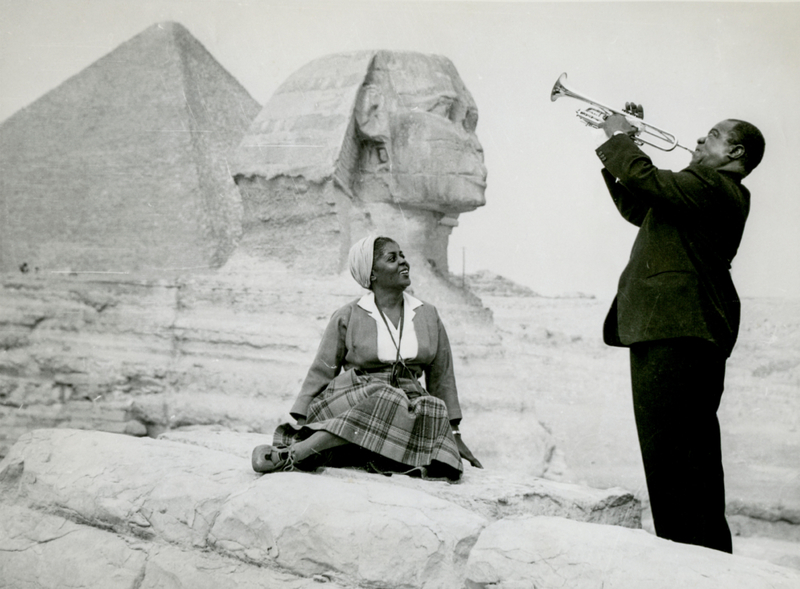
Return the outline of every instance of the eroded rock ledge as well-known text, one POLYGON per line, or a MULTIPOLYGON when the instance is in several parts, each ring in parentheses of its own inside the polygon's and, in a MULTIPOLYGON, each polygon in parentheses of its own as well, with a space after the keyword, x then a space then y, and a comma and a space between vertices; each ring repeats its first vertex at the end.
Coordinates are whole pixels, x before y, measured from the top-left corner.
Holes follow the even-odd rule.
POLYGON ((469 469, 459 484, 369 474, 355 470, 326 469, 317 473, 283 472, 260 477, 249 469, 249 449, 264 437, 230 432, 173 432, 159 439, 65 429, 31 431, 18 441, 0 465, 0 570, 7 586, 61 587, 67 577, 72 587, 135 588, 154 587, 199 588, 280 586, 299 589, 326 582, 330 587, 449 588, 590 586, 621 587, 669 587, 667 572, 684 561, 692 565, 681 573, 682 586, 717 587, 715 579, 751 579, 753 587, 795 587, 800 580, 800 571, 662 541, 639 530, 639 507, 634 497, 620 489, 599 490, 538 479, 516 480, 501 474, 469 469), (622 558, 629 550, 636 558, 622 558), (613 562, 613 572, 602 563, 613 562))

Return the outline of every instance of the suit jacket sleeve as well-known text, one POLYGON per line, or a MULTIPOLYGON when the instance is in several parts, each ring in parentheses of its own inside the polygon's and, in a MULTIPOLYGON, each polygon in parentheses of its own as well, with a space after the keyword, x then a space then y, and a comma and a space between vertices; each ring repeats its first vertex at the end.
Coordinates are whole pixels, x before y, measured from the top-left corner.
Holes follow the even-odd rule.
POLYGON ((331 381, 340 371, 347 353, 346 344, 346 335, 352 309, 349 305, 334 313, 329 322, 324 333, 314 360, 309 370, 296 400, 290 411, 291 416, 295 418, 307 416, 307 409, 313 398, 326 388, 331 381))
POLYGON ((621 134, 612 137, 598 148, 596 152, 607 172, 604 176, 608 185, 610 175, 617 179, 625 190, 612 191, 612 197, 625 217, 625 210, 636 211, 631 216, 641 224, 641 211, 654 207, 680 214, 689 214, 705 217, 713 216, 719 211, 720 205, 726 206, 717 199, 719 193, 711 188, 718 184, 718 172, 705 166, 691 165, 680 172, 658 169, 644 152, 640 150, 629 136, 621 134), (630 201, 638 200, 638 205, 630 201))
POLYGON ((633 194, 606 169, 604 168, 601 172, 613 201, 623 218, 638 227, 640 227, 650 207, 647 203, 633 194))

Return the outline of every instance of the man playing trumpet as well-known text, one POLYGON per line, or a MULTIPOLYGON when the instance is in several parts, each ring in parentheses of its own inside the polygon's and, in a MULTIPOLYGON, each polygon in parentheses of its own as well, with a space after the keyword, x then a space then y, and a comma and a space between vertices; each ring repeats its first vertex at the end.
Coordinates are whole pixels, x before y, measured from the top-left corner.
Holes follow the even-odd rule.
MULTIPOLYGON (((725 494, 717 413, 724 385, 725 365, 737 338, 741 307, 729 270, 740 243, 750 205, 750 193, 740 182, 761 162, 765 140, 757 128, 746 122, 730 119, 718 123, 703 137, 699 138, 688 167, 678 172, 658 169, 634 141, 637 130, 622 114, 614 112, 599 125, 608 138, 596 151, 604 166, 602 173, 614 203, 625 219, 640 228, 627 266, 620 277, 618 291, 604 325, 604 339, 607 345, 629 347, 635 417, 656 533, 666 539, 732 552, 731 535, 725 516, 725 494)), ((628 102, 625 112, 642 118, 642 107, 628 102)))

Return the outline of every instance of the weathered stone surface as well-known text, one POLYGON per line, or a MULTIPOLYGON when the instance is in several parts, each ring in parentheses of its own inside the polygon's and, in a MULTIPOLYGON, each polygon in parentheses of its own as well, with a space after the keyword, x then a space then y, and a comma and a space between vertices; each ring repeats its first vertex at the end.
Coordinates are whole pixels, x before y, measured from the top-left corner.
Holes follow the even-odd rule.
POLYGON ((459 587, 463 582, 463 573, 468 553, 486 522, 481 516, 422 492, 385 483, 375 476, 371 481, 321 478, 311 474, 292 472, 265 476, 255 484, 230 498, 220 512, 210 532, 209 543, 219 549, 247 561, 261 563, 273 561, 299 574, 312 575, 334 570, 357 582, 389 587, 459 587), (386 555, 403 555, 395 560, 386 555))
POLYGON ((448 272, 447 241, 460 213, 485 205, 486 168, 483 163, 483 152, 475 132, 478 119, 477 106, 451 62, 442 56, 386 51, 326 55, 302 67, 281 85, 253 122, 236 152, 232 172, 242 195, 244 209, 243 236, 240 249, 261 258, 278 259, 303 270, 330 274, 345 269, 347 250, 352 243, 371 232, 396 238, 416 267, 427 265, 444 274, 448 272))
MULTIPOLYGON (((214 274, 166 280, 124 279, 80 275, 72 277, 6 276, 1 278, 0 332, 17 332, 20 343, 0 354, 0 457, 21 433, 40 427, 75 427, 155 436, 171 429, 193 425, 217 425, 226 429, 255 432, 270 436, 278 423, 289 418, 287 412, 302 383, 331 313, 363 292, 347 273, 329 277, 297 273, 276 262, 246 262, 242 255, 214 274)), ((520 379, 513 358, 506 357, 500 336, 485 315, 489 311, 453 293, 456 288, 439 280, 416 280, 414 292, 437 305, 450 336, 458 385, 465 418, 462 427, 479 459, 490 466, 511 468, 538 477, 549 471, 554 454, 552 437, 537 420, 528 381, 520 379), (494 423, 501 418, 507 423, 505 435, 498 437, 494 423), (524 446, 526 459, 520 462, 516 452, 524 446)))
POLYGON ((4 219, 0 236, 0 272, 87 271, 124 274, 131 271, 156 271, 219 266, 229 257, 241 232, 241 200, 227 168, 227 152, 238 143, 260 106, 184 27, 174 22, 154 25, 108 54, 0 125, 0 169, 4 170, 0 201, 4 219))
POLYGON ((771 531, 753 536, 745 536, 733 535, 733 550, 734 554, 769 562, 778 565, 800 570, 800 542, 775 539, 771 535, 771 531))
POLYGON ((292 589, 318 589, 321 585, 327 589, 342 589, 346 586, 336 581, 337 575, 329 572, 312 577, 297 576, 286 572, 248 564, 232 558, 213 553, 182 550, 168 545, 149 544, 147 548, 148 557, 141 585, 136 589, 260 589, 269 588, 292 589))
MULTIPOLYGON (((318 474, 282 472, 261 477, 250 470, 249 455, 253 446, 266 441, 255 434, 200 430, 170 432, 157 439, 53 428, 24 434, 0 465, 0 489, 3 503, 46 511, 93 527, 79 530, 84 543, 94 544, 97 528, 111 533, 122 555, 127 548, 118 538, 147 543, 148 570, 161 571, 154 563, 152 546, 168 543, 183 553, 198 550, 232 558, 240 563, 285 570, 300 577, 329 576, 350 584, 370 584, 383 587, 462 587, 468 554, 489 521, 520 513, 546 513, 635 526, 636 501, 618 490, 598 491, 545 481, 523 483, 469 468, 461 484, 416 480, 400 475, 385 477, 351 469, 324 469, 318 474), (387 555, 403 554, 399 561, 387 555)), ((165 567, 190 587, 180 564, 173 562, 165 567)), ((28 521, 27 511, 18 517, 28 521)))
POLYGON ((17 506, 0 504, 0 586, 11 589, 62 589, 67 586, 77 589, 259 589, 266 587, 280 587, 284 589, 311 589, 323 581, 329 589, 341 589, 334 575, 321 575, 316 578, 304 578, 279 571, 251 565, 213 553, 184 550, 170 545, 146 542, 70 521, 61 517, 17 506))
POLYGON ((257 477, 250 469, 249 460, 189 445, 104 433, 62 429, 58 430, 37 430, 23 436, 0 465, 0 480, 6 493, 17 492, 31 505, 74 515, 94 526, 146 538, 156 538, 186 546, 205 546, 208 531, 221 505, 231 493, 241 489, 257 477))
POLYGON ((253 447, 264 444, 271 444, 272 436, 261 434, 215 429, 199 426, 194 426, 166 432, 160 435, 158 439, 194 445, 243 457, 250 457, 253 447))
MULTIPOLYGON (((467 466, 459 485, 395 475, 385 480, 394 485, 426 493, 458 505, 489 520, 495 520, 522 514, 551 515, 582 521, 617 525, 634 528, 640 528, 641 504, 631 493, 619 488, 602 490, 539 478, 523 476, 486 469, 477 469, 467 466)), ((242 457, 249 456, 252 448, 259 444, 270 443, 270 437, 254 434, 196 428, 174 430, 161 435, 161 439, 196 445, 242 457)), ((331 469, 321 470, 323 476, 355 482, 375 481, 374 475, 355 469, 331 469)))
POLYGON ((284 81, 253 121, 235 152, 232 172, 245 177, 259 176, 269 179, 281 176, 306 178, 310 183, 318 183, 331 178, 335 172, 343 144, 352 126, 353 110, 358 93, 374 56, 374 52, 353 53, 328 55, 310 62, 284 81))
POLYGON ((356 583, 380 583, 386 587, 456 587, 461 584, 467 556, 486 521, 482 516, 417 490, 387 484, 377 476, 367 481, 349 481, 296 472, 259 477, 249 469, 250 460, 192 445, 73 430, 37 430, 20 440, 0 465, 0 482, 4 499, 59 513, 102 529, 161 543, 167 542, 186 549, 213 549, 258 566, 280 566, 305 576, 323 575, 332 571, 356 583), (404 553, 402 565, 384 555, 404 553))
POLYGON ((373 475, 353 469, 325 469, 318 474, 282 472, 259 476, 249 471, 249 458, 238 456, 253 443, 263 442, 250 434, 194 430, 170 432, 159 440, 72 430, 39 430, 25 435, 0 464, 0 573, 10 587, 62 587, 65 577, 76 587, 192 588, 277 586, 304 589, 323 581, 330 587, 517 589, 524 587, 694 588, 728 587, 788 589, 800 580, 798 571, 702 548, 666 542, 640 530, 591 523, 625 515, 614 505, 627 499, 615 489, 604 492, 545 481, 524 483, 470 468, 460 484, 373 475), (583 521, 532 514, 557 512, 583 521))
MULTIPOLYGON (((548 515, 562 517, 578 521, 608 524, 634 528, 641 528, 641 506, 638 500, 629 492, 619 488, 601 490, 574 484, 565 483, 539 478, 518 476, 511 473, 501 473, 467 467, 461 484, 451 486, 445 482, 422 481, 405 477, 397 477, 395 484, 419 489, 462 506, 491 520, 496 520, 524 514, 548 515)), ((331 470, 329 476, 363 477, 366 473, 331 470)))
POLYGON ((672 589, 679 587, 698 589, 718 589, 734 587, 738 589, 790 589, 800 586, 800 571, 704 548, 665 541, 640 530, 578 522, 552 517, 523 516, 498 521, 487 527, 470 554, 465 585, 469 589, 520 589, 524 588, 617 589, 672 589))
POLYGON ((0 504, 0 586, 11 589, 34 588, 38 589, 71 587, 78 588, 130 589, 135 587, 145 566, 147 556, 144 551, 132 549, 123 538, 88 526, 82 526, 62 518, 14 506, 0 504))

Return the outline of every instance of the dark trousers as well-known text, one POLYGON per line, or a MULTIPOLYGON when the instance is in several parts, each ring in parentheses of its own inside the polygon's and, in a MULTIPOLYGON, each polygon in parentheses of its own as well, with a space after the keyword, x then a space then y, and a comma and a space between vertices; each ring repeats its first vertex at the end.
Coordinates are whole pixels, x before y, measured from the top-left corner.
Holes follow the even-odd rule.
POLYGON ((700 545, 730 553, 732 549, 730 532, 725 516, 724 476, 722 467, 719 424, 716 416, 724 386, 726 356, 712 343, 698 338, 678 338, 633 344, 630 350, 632 385, 635 417, 656 533, 660 537, 678 542, 700 545))

